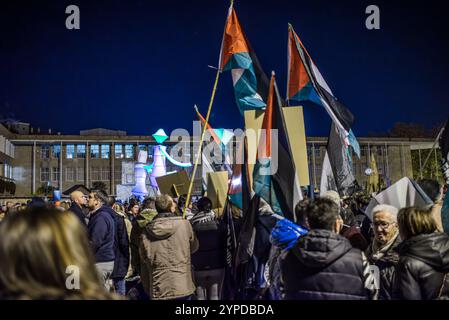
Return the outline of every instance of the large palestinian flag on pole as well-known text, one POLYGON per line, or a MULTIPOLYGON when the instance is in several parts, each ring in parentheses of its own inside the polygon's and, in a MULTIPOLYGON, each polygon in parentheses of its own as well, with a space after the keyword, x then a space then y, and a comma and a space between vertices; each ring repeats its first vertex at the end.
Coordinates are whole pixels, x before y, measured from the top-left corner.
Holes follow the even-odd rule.
POLYGON ((294 207, 298 201, 302 199, 298 178, 296 174, 295 166, 289 142, 280 98, 273 73, 271 79, 269 89, 269 94, 267 100, 267 105, 264 116, 261 135, 259 142, 258 154, 253 173, 253 191, 268 203, 269 203, 274 212, 284 216, 292 221, 295 221, 294 207))
POLYGON ((219 70, 224 71, 231 70, 236 101, 238 108, 243 116, 245 110, 258 109, 263 109, 266 105, 265 103, 268 90, 268 79, 261 67, 256 55, 252 49, 244 33, 232 4, 229 10, 224 32, 220 54, 219 65, 219 70))
POLYGON ((289 25, 288 62, 288 73, 287 100, 306 101, 311 101, 323 106, 335 124, 339 134, 342 138, 346 145, 351 145, 356 153, 360 155, 359 146, 351 129, 354 119, 352 114, 342 103, 337 100, 307 51, 300 39, 293 29, 292 25, 289 25))

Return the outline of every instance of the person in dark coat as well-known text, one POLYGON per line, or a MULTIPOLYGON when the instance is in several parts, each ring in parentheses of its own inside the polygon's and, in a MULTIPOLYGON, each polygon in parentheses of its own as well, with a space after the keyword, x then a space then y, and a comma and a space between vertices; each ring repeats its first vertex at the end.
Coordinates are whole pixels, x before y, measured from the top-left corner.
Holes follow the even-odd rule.
POLYGON ((363 253, 358 249, 352 248, 349 240, 339 234, 341 230, 343 222, 339 214, 339 207, 333 201, 323 198, 319 198, 310 202, 307 206, 307 221, 311 229, 305 236, 301 237, 292 249, 282 254, 281 259, 281 280, 285 291, 283 299, 288 300, 362 300, 370 298, 370 292, 364 285, 369 283, 369 265, 363 253))
POLYGON ((432 215, 431 209, 420 209, 411 207, 399 210, 398 218, 399 232, 403 242, 399 247, 399 254, 400 258, 396 270, 395 278, 393 284, 393 299, 418 300, 449 299, 449 236, 445 233, 437 232, 437 225, 432 215))
POLYGON ((114 220, 115 226, 114 243, 114 250, 115 256, 114 263, 114 267, 113 271, 111 275, 115 289, 117 293, 122 295, 126 295, 125 277, 128 271, 130 261, 129 246, 129 241, 125 223, 124 218, 117 213, 112 209, 111 202, 113 205, 114 199, 110 197, 108 203, 103 206, 105 211, 107 211, 114 220))
POLYGON ((398 209, 389 205, 382 204, 374 207, 372 211, 373 217, 373 224, 374 238, 371 244, 365 252, 370 263, 378 267, 379 269, 379 289, 375 297, 382 300, 390 300, 392 285, 395 269, 399 261, 398 247, 401 242, 397 224, 397 217, 398 209))
POLYGON ((108 291, 110 288, 109 281, 114 268, 115 252, 114 248, 115 242, 115 222, 105 205, 108 201, 103 192, 94 189, 89 195, 88 202, 88 206, 90 210, 90 218, 87 227, 89 240, 96 260, 96 266, 102 277, 103 284, 108 291))
POLYGON ((67 210, 75 214, 81 223, 85 226, 87 226, 87 222, 88 220, 84 210, 85 209, 87 204, 87 200, 83 193, 79 191, 75 191, 70 194, 70 196, 72 203, 69 209, 67 210))
POLYGON ((224 281, 226 261, 226 230, 223 224, 220 224, 212 210, 212 202, 208 197, 202 197, 197 203, 199 212, 194 215, 190 220, 193 229, 199 242, 199 250, 192 255, 192 264, 194 268, 194 274, 196 289, 196 295, 199 300, 220 300, 221 294, 221 289, 224 281))

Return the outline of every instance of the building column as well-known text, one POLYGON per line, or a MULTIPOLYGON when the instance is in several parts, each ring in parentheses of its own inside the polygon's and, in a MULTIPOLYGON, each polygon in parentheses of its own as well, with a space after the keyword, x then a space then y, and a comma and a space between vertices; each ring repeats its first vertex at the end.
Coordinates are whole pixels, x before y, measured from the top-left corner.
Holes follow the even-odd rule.
POLYGON ((90 157, 89 148, 89 144, 90 143, 86 142, 85 163, 85 185, 88 189, 89 187, 89 155, 90 157))
POLYGON ((116 143, 112 142, 110 148, 110 194, 115 194, 115 144, 116 143))
POLYGON ((386 178, 390 179, 391 182, 391 180, 389 171, 388 154, 388 145, 385 141, 385 154, 384 152, 385 158, 385 167, 386 173, 385 171, 386 178))
POLYGON ((404 177, 405 175, 405 163, 404 146, 402 142, 401 144, 401 150, 400 154, 401 160, 401 176, 404 177))
POLYGON ((33 142, 32 155, 32 194, 35 194, 36 192, 36 141, 33 142))
POLYGON ((63 152, 63 145, 61 140, 60 142, 60 151, 59 160, 60 174, 59 189, 62 193, 63 185, 63 168, 62 164, 63 152))

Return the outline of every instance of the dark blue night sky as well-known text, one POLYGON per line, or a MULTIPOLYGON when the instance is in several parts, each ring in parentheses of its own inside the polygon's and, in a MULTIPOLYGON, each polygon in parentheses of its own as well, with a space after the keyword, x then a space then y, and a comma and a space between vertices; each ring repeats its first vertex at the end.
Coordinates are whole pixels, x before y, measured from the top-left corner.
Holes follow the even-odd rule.
MULTIPOLYGON (((0 4, 0 113, 12 113, 19 119, 40 127, 76 134, 79 130, 96 127, 125 130, 130 134, 151 134, 161 126, 168 132, 176 127, 190 129, 195 115, 193 108, 195 102, 205 114, 216 72, 207 65, 217 65, 221 40, 229 1, 130 1, 108 0, 35 1, 7 0, 0 4), (79 5, 81 13, 81 30, 66 30, 65 25, 65 7, 70 4, 79 5)), ((430 128, 444 121, 449 113, 449 62, 449 36, 446 12, 441 1, 351 1, 297 0, 235 1, 235 7, 241 23, 266 73, 276 70, 279 89, 285 94, 287 65, 287 23, 291 22, 334 93, 355 115, 354 131, 357 136, 386 131, 396 122, 418 122, 430 128), (368 31, 365 26, 365 8, 370 4, 378 4, 381 12, 381 30, 368 31)), ((235 104, 230 72, 221 76, 211 120, 212 127, 241 128, 243 121, 235 104)), ((308 106, 305 110, 307 135, 327 135, 330 121, 322 107, 308 106)))

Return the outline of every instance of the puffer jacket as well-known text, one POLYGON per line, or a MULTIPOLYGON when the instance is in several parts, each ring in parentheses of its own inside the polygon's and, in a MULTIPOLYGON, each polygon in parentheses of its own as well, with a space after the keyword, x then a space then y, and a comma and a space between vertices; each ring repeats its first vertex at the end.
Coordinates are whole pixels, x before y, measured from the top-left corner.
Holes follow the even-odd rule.
POLYGON ((199 248, 197 252, 192 255, 192 261, 195 271, 200 271, 224 268, 226 265, 226 239, 227 231, 224 225, 219 223, 215 218, 213 212, 201 212, 196 214, 189 220, 192 225, 192 228, 199 242, 199 248))
MULTIPOLYGON (((441 298, 448 297, 448 293, 449 287, 447 281, 443 291, 443 281, 446 275, 449 271, 449 237, 446 233, 435 232, 430 234, 423 234, 412 237, 404 241, 399 247, 400 260, 397 266, 393 287, 393 299, 418 300, 429 300, 438 298, 441 290, 441 298)), ((449 280, 447 275, 445 281, 449 280)))
POLYGON ((396 267, 399 261, 398 247, 401 243, 401 239, 399 235, 397 235, 394 241, 388 249, 383 256, 378 259, 373 255, 372 245, 367 249, 366 254, 368 259, 371 264, 377 266, 379 269, 380 282, 380 286, 378 294, 378 299, 383 300, 391 300, 393 280, 396 267))
POLYGON ((166 300, 179 298, 188 296, 194 293, 195 289, 192 275, 191 256, 198 248, 198 241, 192 229, 190 222, 179 216, 175 216, 169 213, 159 213, 144 229, 140 245, 139 250, 142 261, 149 273, 145 277, 142 270, 141 276, 142 283, 146 292, 152 300, 166 300))
POLYGON ((283 286, 285 293, 284 300, 361 300, 368 299, 369 292, 364 285, 364 274, 368 265, 364 264, 361 251, 352 247, 349 240, 331 231, 320 229, 315 229, 299 239, 292 249, 282 254, 281 259, 281 274, 283 286))

